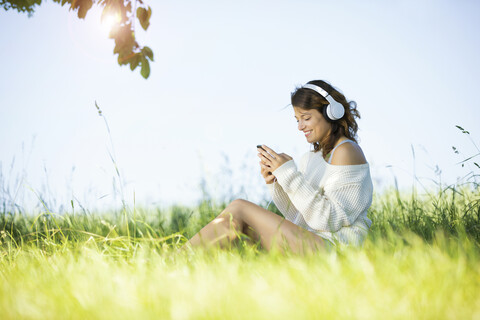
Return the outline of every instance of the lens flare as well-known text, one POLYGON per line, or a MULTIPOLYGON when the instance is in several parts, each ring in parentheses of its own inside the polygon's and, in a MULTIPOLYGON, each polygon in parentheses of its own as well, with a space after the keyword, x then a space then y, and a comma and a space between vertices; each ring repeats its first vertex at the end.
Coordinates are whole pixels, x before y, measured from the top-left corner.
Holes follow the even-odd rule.
POLYGON ((111 14, 109 14, 102 19, 101 23, 103 32, 107 35, 109 35, 109 34, 113 28, 119 24, 120 20, 120 19, 119 15, 111 14))

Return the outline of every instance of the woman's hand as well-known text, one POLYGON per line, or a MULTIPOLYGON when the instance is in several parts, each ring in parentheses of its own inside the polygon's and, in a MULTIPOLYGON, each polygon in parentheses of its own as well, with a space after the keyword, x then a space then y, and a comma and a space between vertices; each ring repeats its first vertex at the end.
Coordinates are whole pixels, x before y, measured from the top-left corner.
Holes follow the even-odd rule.
POLYGON ((276 177, 271 173, 271 169, 265 165, 262 161, 260 161, 261 171, 261 173, 265 180, 266 184, 272 184, 276 179, 276 177))
POLYGON ((284 153, 278 154, 268 147, 264 145, 262 145, 263 149, 267 150, 265 151, 260 148, 258 148, 259 152, 258 156, 262 159, 261 164, 263 163, 268 169, 271 172, 275 171, 275 170, 288 161, 294 159, 288 155, 284 153))

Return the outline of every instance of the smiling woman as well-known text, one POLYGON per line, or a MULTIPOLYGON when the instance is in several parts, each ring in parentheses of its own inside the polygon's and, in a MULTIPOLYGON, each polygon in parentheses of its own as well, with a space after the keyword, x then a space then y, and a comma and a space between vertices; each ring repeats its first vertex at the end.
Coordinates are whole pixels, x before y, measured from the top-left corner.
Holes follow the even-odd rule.
POLYGON ((356 142, 356 133, 359 129, 355 119, 360 118, 360 114, 356 108, 356 103, 353 101, 347 102, 345 96, 325 81, 318 80, 309 82, 308 84, 298 89, 293 93, 291 98, 295 111, 295 117, 299 125, 299 130, 303 130, 306 134, 311 131, 312 135, 307 136, 307 140, 314 145, 314 151, 322 150, 324 158, 331 152, 334 147, 335 143, 343 137, 356 142), (308 119, 311 123, 305 123, 308 119), (315 126, 317 130, 312 130, 315 126))
POLYGON ((283 153, 278 153, 264 145, 258 147, 261 172, 272 195, 274 202, 285 218, 243 199, 238 199, 229 204, 219 216, 201 230, 186 243, 191 246, 216 244, 223 248, 243 234, 250 239, 261 242, 262 248, 269 249, 291 250, 296 253, 303 253, 330 248, 340 243, 347 245, 361 245, 366 237, 372 222, 367 216, 367 211, 372 202, 373 187, 369 166, 355 138, 358 127, 354 118, 360 117, 354 102, 348 102, 341 93, 325 81, 316 80, 296 89, 292 94, 291 99, 298 125, 298 129, 304 133, 308 142, 314 146, 314 151, 306 153, 301 159, 299 169, 291 157, 283 153))

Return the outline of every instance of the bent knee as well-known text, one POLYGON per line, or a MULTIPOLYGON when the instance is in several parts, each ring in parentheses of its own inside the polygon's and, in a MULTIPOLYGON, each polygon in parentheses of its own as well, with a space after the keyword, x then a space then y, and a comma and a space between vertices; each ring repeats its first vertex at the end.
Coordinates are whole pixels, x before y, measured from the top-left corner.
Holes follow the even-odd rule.
POLYGON ((236 199, 234 200, 230 203, 231 206, 238 207, 244 206, 250 203, 252 203, 248 201, 243 199, 236 199))
POLYGON ((241 214, 244 210, 247 204, 251 202, 248 201, 243 199, 235 199, 228 205, 220 215, 225 216, 233 215, 234 218, 239 219, 241 214))
POLYGON ((234 211, 238 211, 242 209, 251 202, 248 201, 243 199, 235 199, 225 208, 226 210, 229 209, 234 211))

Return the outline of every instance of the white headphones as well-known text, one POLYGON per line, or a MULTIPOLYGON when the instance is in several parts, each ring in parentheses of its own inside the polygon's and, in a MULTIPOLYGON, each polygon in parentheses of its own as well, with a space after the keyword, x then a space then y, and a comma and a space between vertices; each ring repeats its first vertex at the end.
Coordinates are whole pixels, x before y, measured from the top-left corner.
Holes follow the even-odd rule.
POLYGON ((326 107, 326 111, 324 108, 324 115, 327 119, 328 120, 335 121, 340 119, 344 116, 345 112, 344 106, 340 103, 335 100, 332 96, 328 94, 325 90, 318 86, 313 84, 306 84, 301 88, 305 88, 310 89, 315 91, 324 97, 329 103, 330 104, 326 107))

